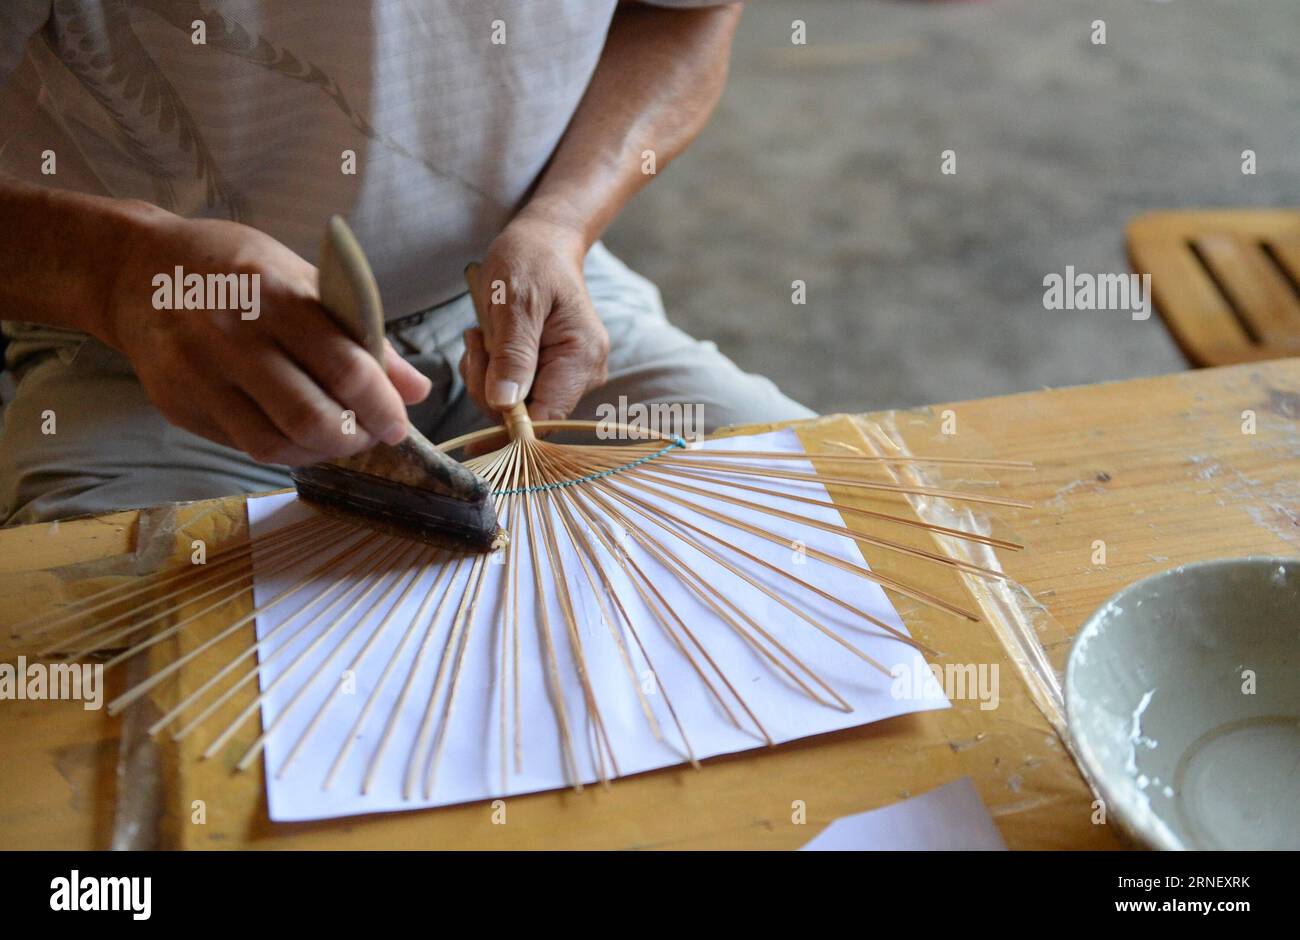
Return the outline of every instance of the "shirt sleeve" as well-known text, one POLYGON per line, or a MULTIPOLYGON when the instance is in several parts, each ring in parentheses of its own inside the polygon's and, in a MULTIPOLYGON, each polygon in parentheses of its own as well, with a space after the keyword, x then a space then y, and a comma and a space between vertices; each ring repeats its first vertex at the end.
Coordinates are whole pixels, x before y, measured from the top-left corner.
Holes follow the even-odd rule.
POLYGON ((0 85, 4 84, 21 61, 30 40, 46 23, 50 18, 53 0, 1 0, 0 5, 0 85))

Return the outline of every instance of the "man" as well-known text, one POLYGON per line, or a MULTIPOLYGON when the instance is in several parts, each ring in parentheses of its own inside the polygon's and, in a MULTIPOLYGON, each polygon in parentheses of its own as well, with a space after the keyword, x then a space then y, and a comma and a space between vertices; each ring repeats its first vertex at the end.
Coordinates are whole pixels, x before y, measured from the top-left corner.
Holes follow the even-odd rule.
POLYGON ((534 418, 593 417, 597 404, 619 400, 700 403, 708 426, 808 416, 809 411, 666 322, 656 288, 614 259, 597 239, 628 199, 690 143, 720 96, 739 7, 692 0, 617 3, 613 0, 228 0, 5 0, 0 10, 0 302, 16 386, 0 444, 0 519, 27 522, 288 485, 284 467, 345 455, 403 436, 407 416, 434 441, 492 422, 488 416, 524 400, 534 418), (317 302, 314 260, 326 219, 343 213, 371 258, 383 295, 391 347, 384 369, 340 332, 317 302), (257 274, 257 304, 237 309, 166 309, 168 277, 257 274), (501 283, 488 310, 497 344, 487 356, 461 274, 467 262, 480 259, 483 284, 501 283))

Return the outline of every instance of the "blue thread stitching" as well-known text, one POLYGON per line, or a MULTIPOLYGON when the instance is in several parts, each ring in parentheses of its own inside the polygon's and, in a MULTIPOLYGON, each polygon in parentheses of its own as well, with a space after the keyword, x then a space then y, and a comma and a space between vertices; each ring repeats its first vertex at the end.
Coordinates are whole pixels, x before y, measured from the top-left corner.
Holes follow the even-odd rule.
POLYGON ((494 491, 493 496, 520 495, 563 488, 600 479, 635 467, 665 454, 676 448, 686 448, 687 444, 684 439, 678 437, 659 451, 642 457, 623 465, 569 480, 503 490, 494 491))

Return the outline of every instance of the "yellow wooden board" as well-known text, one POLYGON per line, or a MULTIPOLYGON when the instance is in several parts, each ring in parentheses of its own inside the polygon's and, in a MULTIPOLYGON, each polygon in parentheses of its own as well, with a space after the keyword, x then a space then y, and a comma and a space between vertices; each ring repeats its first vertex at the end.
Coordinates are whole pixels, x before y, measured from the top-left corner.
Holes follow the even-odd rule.
MULTIPOLYGON (((947 661, 1000 664, 1001 704, 992 712, 961 700, 951 710, 902 718, 780 746, 706 761, 703 770, 672 768, 618 781, 607 791, 598 787, 509 798, 505 825, 494 825, 487 803, 307 824, 269 823, 260 772, 232 774, 229 762, 257 732, 253 723, 222 757, 205 763, 192 759, 199 741, 163 750, 162 844, 186 847, 401 848, 793 848, 806 842, 833 818, 888 803, 969 774, 1012 848, 1105 848, 1121 844, 1113 825, 1095 825, 1091 795, 991 629, 925 611, 894 595, 909 628, 947 661), (792 822, 798 803, 807 809, 805 824, 792 822), (194 823, 195 801, 200 801, 207 821, 194 823)), ((1005 569, 1044 606, 1035 629, 1058 667, 1080 622, 1111 593, 1141 576, 1199 558, 1256 553, 1300 555, 1300 486, 1293 468, 1300 449, 1300 360, 1286 361, 866 416, 865 421, 894 427, 913 453, 1034 460, 1035 474, 999 472, 998 494, 1032 501, 1032 510, 996 510, 997 533, 1027 544, 1024 554, 1002 553, 1005 569)), ((0 752, 8 783, 0 804, 0 847, 105 847, 109 836, 118 722, 69 702, 41 704, 0 702, 0 752)), ((0 579, 3 610, 33 612, 69 588, 50 569, 71 559, 94 565, 87 523, 0 531, 0 554, 9 569, 0 579)), ((867 549, 872 567, 926 584, 952 601, 971 603, 964 587, 947 570, 867 549)), ((196 505, 186 533, 219 543, 242 535, 242 500, 196 505)), ((853 442, 862 424, 841 416, 801 427, 805 440, 853 442)), ((107 557, 139 539, 128 517, 118 516, 120 532, 100 546, 107 557)), ((191 689, 205 676, 187 670, 180 682, 191 689)), ((188 541, 176 538, 175 557, 188 558, 188 541)))

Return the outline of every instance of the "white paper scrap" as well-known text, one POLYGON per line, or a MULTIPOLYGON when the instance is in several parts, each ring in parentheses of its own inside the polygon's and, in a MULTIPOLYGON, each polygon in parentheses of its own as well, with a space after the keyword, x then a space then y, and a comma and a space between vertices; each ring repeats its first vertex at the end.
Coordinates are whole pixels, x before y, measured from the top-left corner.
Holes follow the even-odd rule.
MULTIPOLYGON (((355 549, 335 568, 302 585, 256 617, 269 810, 275 821, 295 821, 444 805, 557 788, 656 769, 727 753, 778 743, 949 705, 937 688, 898 695, 893 682, 843 645, 849 643, 887 668, 910 668, 916 650, 842 605, 862 610, 906 635, 906 629, 881 588, 870 580, 813 558, 815 550, 862 565, 856 542, 842 536, 699 494, 654 474, 652 461, 639 472, 606 478, 625 498, 649 508, 656 520, 622 507, 634 526, 616 524, 593 501, 600 488, 581 484, 532 501, 533 515, 501 519, 513 538, 509 566, 501 553, 438 564, 414 564, 422 546, 358 530, 341 547, 355 549), (776 541, 735 529, 675 499, 768 529, 776 541), (648 537, 671 546, 680 568, 642 543, 648 537), (719 557, 773 591, 769 595, 717 561, 719 557), (557 589, 557 566, 573 602, 567 610, 557 589), (808 671, 790 666, 775 644, 791 651, 808 671), (478 598, 472 609, 457 614, 466 591, 478 598), (693 545, 672 536, 664 525, 692 536, 693 545), (852 708, 841 710, 819 680, 852 708), (790 575, 817 586, 819 594, 790 581, 790 575), (591 686, 584 692, 578 661, 591 686), (621 563, 609 546, 627 551, 621 563)), ((255 553, 255 602, 265 606, 330 559, 341 546, 322 546, 281 571, 268 568, 265 551, 255 553)), ((249 499, 248 512, 254 538, 313 514, 293 493, 249 499)), ((693 480, 690 485, 842 526, 837 510, 693 480)), ((793 431, 706 442, 706 449, 803 452, 793 431)), ((738 477, 741 482, 806 498, 829 500, 820 482, 738 477)), ((782 469, 812 473, 809 462, 783 460, 782 469)))
POLYGON ((828 827, 803 847, 802 851, 863 851, 1006 850, 1006 845, 968 776, 895 804, 834 820, 828 827))

